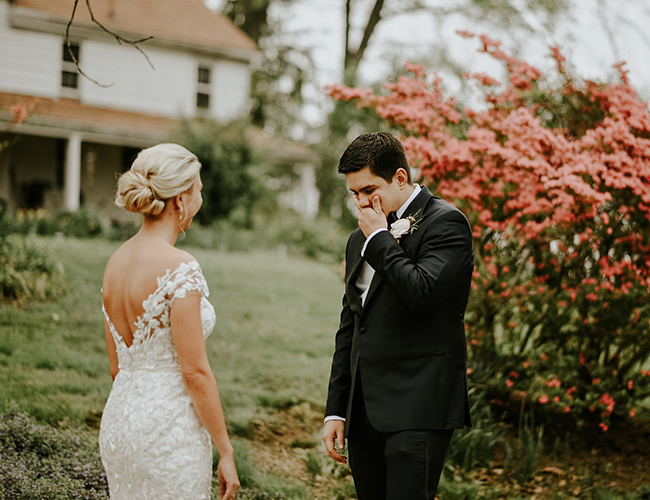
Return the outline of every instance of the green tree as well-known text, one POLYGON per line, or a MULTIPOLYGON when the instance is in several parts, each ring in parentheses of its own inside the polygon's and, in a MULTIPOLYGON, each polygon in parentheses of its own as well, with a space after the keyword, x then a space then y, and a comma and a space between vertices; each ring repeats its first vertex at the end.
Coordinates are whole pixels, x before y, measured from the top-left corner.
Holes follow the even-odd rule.
POLYGON ((266 167, 255 154, 247 133, 249 125, 245 122, 233 122, 226 124, 221 124, 208 120, 185 120, 174 135, 175 140, 197 155, 202 165, 203 205, 197 216, 199 222, 206 225, 218 219, 229 219, 236 224, 249 228, 253 226, 256 210, 268 212, 269 207, 276 207, 275 194, 262 183, 261 177, 266 167))

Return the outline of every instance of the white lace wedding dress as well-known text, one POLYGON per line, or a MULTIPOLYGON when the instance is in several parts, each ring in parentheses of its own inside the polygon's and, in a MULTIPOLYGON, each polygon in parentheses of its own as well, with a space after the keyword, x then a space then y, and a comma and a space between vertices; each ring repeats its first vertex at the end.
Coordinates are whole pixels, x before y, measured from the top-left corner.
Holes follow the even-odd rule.
POLYGON ((210 436, 197 417, 183 382, 170 327, 170 310, 174 299, 185 297, 189 291, 198 291, 201 295, 201 320, 205 339, 211 333, 216 321, 214 309, 207 299, 209 290, 198 263, 190 261, 158 278, 158 288, 143 303, 143 313, 137 320, 132 346, 128 346, 115 328, 103 307, 104 314, 117 347, 119 370, 103 413, 99 438, 101 456, 107 475, 111 500, 210 500, 212 470, 212 453, 210 436))

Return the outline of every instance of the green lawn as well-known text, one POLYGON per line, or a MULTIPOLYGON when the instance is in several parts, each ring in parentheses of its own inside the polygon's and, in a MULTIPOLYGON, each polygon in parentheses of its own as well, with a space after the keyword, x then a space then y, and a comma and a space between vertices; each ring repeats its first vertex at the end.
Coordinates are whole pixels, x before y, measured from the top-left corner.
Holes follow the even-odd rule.
MULTIPOLYGON (((308 401, 315 410, 323 407, 343 282, 335 269, 297 257, 283 257, 271 252, 257 252, 237 254, 203 250, 190 250, 201 264, 211 290, 210 299, 217 311, 217 324, 207 343, 211 363, 220 387, 227 417, 236 432, 249 427, 254 419, 264 416, 266 408, 284 408, 308 401)), ((52 423, 68 419, 92 422, 100 413, 111 386, 104 340, 100 290, 104 265, 118 244, 99 240, 60 240, 45 238, 38 240, 64 265, 69 293, 53 303, 31 304, 22 309, 0 306, 0 402, 15 401, 19 407, 40 419, 52 423)))
MULTIPOLYGON (((343 285, 339 269, 299 257, 271 252, 230 253, 190 249, 203 268, 217 315, 217 325, 207 342, 210 360, 219 386, 244 488, 239 496, 244 500, 275 498, 310 500, 344 500, 355 497, 348 468, 329 461, 319 441, 326 390, 343 285)), ((119 244, 101 240, 41 238, 37 239, 65 268, 68 293, 51 303, 31 303, 23 308, 0 306, 0 411, 14 404, 40 421, 62 428, 81 429, 91 442, 95 437, 84 424, 96 430, 111 384, 104 337, 100 290, 104 265, 119 244)), ((503 499, 525 499, 541 488, 540 500, 580 498, 606 500, 635 500, 649 496, 615 491, 620 487, 631 490, 645 482, 646 472, 627 463, 622 453, 595 458, 584 450, 575 450, 575 456, 557 460, 547 445, 542 465, 562 468, 560 476, 539 473, 526 485, 517 485, 506 472, 500 475, 481 465, 462 478, 452 469, 441 485, 440 500, 503 499)), ((475 437, 473 444, 492 439, 490 432, 500 428, 497 421, 491 426, 458 432, 455 446, 465 446, 459 435, 475 437)), ((509 440, 516 444, 516 429, 507 429, 509 440)), ((469 445, 468 450, 478 457, 481 446, 469 445)), ((475 409, 475 423, 481 411, 475 409)))

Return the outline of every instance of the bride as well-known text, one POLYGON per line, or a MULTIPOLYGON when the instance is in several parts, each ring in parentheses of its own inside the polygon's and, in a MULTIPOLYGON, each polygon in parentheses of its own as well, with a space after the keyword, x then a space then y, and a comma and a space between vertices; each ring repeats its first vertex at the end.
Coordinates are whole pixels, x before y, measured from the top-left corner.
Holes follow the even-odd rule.
POLYGON ((216 382, 207 358, 205 342, 216 322, 214 309, 207 299, 209 290, 199 264, 190 254, 174 247, 178 234, 187 229, 202 204, 200 170, 201 165, 193 154, 177 144, 162 144, 140 151, 130 170, 119 177, 116 204, 144 215, 141 229, 112 255, 106 266, 102 291, 106 338, 113 386, 103 414, 99 439, 102 460, 107 474, 111 500, 210 500, 212 472, 211 438, 219 453, 218 475, 222 499, 232 499, 239 487, 232 448, 227 432, 216 382))

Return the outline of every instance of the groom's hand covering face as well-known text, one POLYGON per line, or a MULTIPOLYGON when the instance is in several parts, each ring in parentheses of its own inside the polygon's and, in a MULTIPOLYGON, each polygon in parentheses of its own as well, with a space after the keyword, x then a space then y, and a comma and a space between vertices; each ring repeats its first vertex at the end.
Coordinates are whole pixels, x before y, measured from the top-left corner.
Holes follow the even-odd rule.
POLYGON ((378 229, 387 229, 386 217, 390 212, 398 209, 404 201, 404 189, 408 184, 406 172, 402 169, 398 169, 390 183, 381 177, 375 175, 367 167, 359 171, 346 174, 346 178, 350 190, 354 195, 354 201, 359 213, 359 226, 366 237, 378 229))
POLYGON ((356 196, 354 199, 355 204, 358 210, 359 226, 366 237, 367 237, 375 231, 379 229, 387 229, 387 220, 382 210, 381 201, 379 196, 375 195, 370 201, 363 206, 362 207, 356 196))

